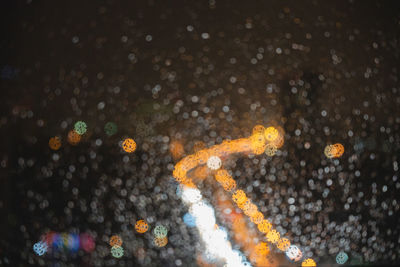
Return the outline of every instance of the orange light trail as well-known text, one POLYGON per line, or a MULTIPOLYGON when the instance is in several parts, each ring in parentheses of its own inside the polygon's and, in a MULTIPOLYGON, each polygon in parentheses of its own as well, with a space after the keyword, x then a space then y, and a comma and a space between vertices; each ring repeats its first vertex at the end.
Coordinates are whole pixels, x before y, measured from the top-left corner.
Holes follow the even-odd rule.
MULTIPOLYGON (((218 157, 225 160, 230 154, 241 153, 252 153, 258 155, 264 152, 268 144, 272 144, 278 140, 282 142, 283 136, 279 136, 279 131, 272 127, 265 128, 260 125, 254 127, 251 137, 224 141, 220 144, 207 149, 202 149, 195 153, 184 158, 176 164, 173 173, 174 178, 179 182, 189 187, 197 188, 191 179, 187 175, 188 172, 200 165, 204 165, 210 157, 218 157)), ((241 189, 235 191, 236 183, 226 170, 220 170, 214 173, 215 178, 227 192, 232 192, 232 199, 237 205, 257 225, 260 232, 266 235, 266 239, 270 243, 277 245, 279 249, 283 251, 292 249, 291 247, 296 248, 300 251, 296 246, 290 246, 290 240, 280 236, 279 232, 272 228, 272 224, 267 220, 262 218, 258 209, 241 189)), ((301 259, 301 251, 293 258, 296 262, 301 259)), ((309 262, 309 259, 304 259, 309 262)))

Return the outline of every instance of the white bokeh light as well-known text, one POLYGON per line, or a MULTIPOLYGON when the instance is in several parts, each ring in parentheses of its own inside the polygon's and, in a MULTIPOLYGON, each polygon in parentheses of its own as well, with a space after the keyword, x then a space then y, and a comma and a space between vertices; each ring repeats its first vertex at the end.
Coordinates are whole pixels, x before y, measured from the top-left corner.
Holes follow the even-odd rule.
POLYGON ((298 261, 302 258, 303 254, 300 249, 295 245, 290 245, 286 252, 286 256, 292 261, 298 261))
POLYGON ((186 203, 195 203, 201 200, 202 198, 201 192, 197 189, 191 188, 186 188, 186 189, 182 191, 182 200, 186 203))
POLYGON ((222 166, 222 162, 220 158, 216 156, 212 156, 208 158, 207 163, 208 168, 210 168, 212 170, 217 170, 222 166))

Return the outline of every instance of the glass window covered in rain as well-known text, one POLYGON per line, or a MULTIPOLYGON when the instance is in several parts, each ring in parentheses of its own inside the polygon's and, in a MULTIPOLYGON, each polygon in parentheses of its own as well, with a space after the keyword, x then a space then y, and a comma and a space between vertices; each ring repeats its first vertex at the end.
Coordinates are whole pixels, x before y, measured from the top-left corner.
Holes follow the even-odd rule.
POLYGON ((126 266, 177 267, 352 266, 400 266, 400 260, 400 43, 400 10, 398 1, 359 0, 327 1, 235 1, 215 0, 193 1, 90 1, 2 0, 0 4, 0 225, 0 266, 126 266))

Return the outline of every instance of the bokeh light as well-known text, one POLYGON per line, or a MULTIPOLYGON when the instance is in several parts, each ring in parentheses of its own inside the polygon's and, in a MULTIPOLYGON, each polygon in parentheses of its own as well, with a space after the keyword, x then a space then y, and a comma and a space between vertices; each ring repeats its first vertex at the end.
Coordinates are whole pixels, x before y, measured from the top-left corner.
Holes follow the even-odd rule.
POLYGON ((109 136, 115 135, 117 133, 118 129, 117 125, 113 122, 107 122, 104 127, 104 129, 105 133, 109 136))
POLYGON ((70 130, 67 137, 68 142, 72 145, 77 145, 81 140, 81 135, 80 135, 74 130, 70 130))
POLYGON ((80 247, 80 236, 77 234, 69 234, 68 239, 67 246, 69 250, 73 253, 78 251, 80 247))
POLYGON ((326 157, 331 158, 338 158, 342 156, 344 152, 344 147, 342 144, 338 143, 337 143, 333 145, 327 145, 324 150, 324 153, 326 157))
POLYGON ((122 246, 122 240, 118 235, 114 235, 113 237, 112 235, 109 241, 110 246, 122 246))
POLYGON ((135 230, 139 233, 143 233, 147 232, 147 231, 149 228, 148 224, 143 220, 138 220, 135 224, 135 230))
POLYGON ((235 181, 230 175, 227 171, 222 169, 223 170, 218 170, 215 175, 215 180, 216 178, 217 182, 221 184, 223 188, 227 191, 231 191, 235 189, 236 187, 236 183, 235 181))
POLYGON ((247 199, 246 195, 243 190, 237 190, 233 193, 232 197, 233 201, 237 204, 239 204, 243 203, 247 201, 247 199))
POLYGON ((119 246, 112 246, 111 248, 111 252, 112 256, 116 258, 120 258, 124 255, 124 251, 123 247, 119 246))
POLYGON ((212 170, 216 170, 220 168, 222 164, 222 162, 220 158, 216 156, 212 156, 208 158, 207 163, 208 168, 210 168, 212 170))
POLYGON ((158 247, 162 247, 166 246, 168 242, 168 238, 165 236, 163 237, 155 237, 153 240, 154 245, 158 247))
POLYGON ((267 220, 265 219, 261 221, 262 222, 257 225, 257 226, 260 232, 264 233, 268 233, 271 230, 272 226, 272 224, 267 220))
POLYGON ((89 253, 93 251, 95 248, 95 242, 92 236, 86 233, 84 233, 80 235, 80 245, 83 249, 85 251, 89 253))
POLYGON ((37 255, 42 256, 47 252, 48 247, 46 243, 41 241, 39 242, 38 242, 33 245, 33 249, 37 255))
POLYGON ((313 267, 317 266, 315 261, 312 259, 308 258, 304 260, 301 265, 303 267, 313 267))
POLYGON ((344 252, 339 252, 336 256, 336 262, 339 264, 344 264, 346 263, 348 259, 348 255, 344 252))
POLYGON ((129 138, 126 138, 122 143, 122 147, 125 152, 130 153, 134 152, 136 149, 136 143, 133 139, 129 138))
POLYGON ((53 250, 57 251, 61 251, 63 249, 64 243, 62 236, 60 233, 55 233, 53 236, 53 238, 51 246, 53 250))
POLYGON ((275 155, 277 151, 277 147, 273 144, 267 144, 265 148, 265 154, 271 157, 275 155))
POLYGON ((263 135, 265 130, 265 127, 262 125, 257 125, 253 127, 252 131, 252 135, 260 134, 263 135))
POLYGON ((184 223, 190 227, 195 227, 196 225, 196 220, 194 216, 189 213, 185 213, 185 215, 183 217, 184 223))
POLYGON ((182 196, 183 201, 191 203, 195 203, 201 200, 202 196, 199 190, 198 190, 194 188, 187 188, 183 191, 182 196))
POLYGON ((288 248, 289 248, 291 244, 289 240, 286 238, 281 238, 278 242, 277 246, 279 250, 284 251, 282 252, 286 252, 288 248))
POLYGON ((296 262, 300 260, 303 256, 303 254, 299 247, 295 245, 290 245, 288 249, 286 251, 286 256, 292 261, 296 262))
POLYGON ((166 227, 162 225, 157 225, 153 230, 154 235, 158 238, 163 238, 167 236, 168 231, 166 227))
POLYGON ((264 219, 264 215, 261 212, 257 211, 253 214, 252 214, 250 218, 252 222, 256 224, 260 224, 264 219))
POLYGON ((280 234, 279 232, 275 230, 273 230, 269 231, 266 235, 267 241, 274 244, 274 243, 278 242, 278 241, 280 238, 280 234))
POLYGON ((276 140, 278 138, 279 134, 278 130, 274 127, 270 126, 271 127, 266 128, 264 134, 267 141, 272 142, 276 140))
POLYGON ((87 126, 85 122, 81 121, 77 121, 74 125, 74 129, 77 134, 81 135, 85 134, 87 130, 87 126))
MULTIPOLYGON (((252 148, 252 152, 257 155, 259 155, 263 153, 266 147, 266 143, 264 135, 261 133, 255 132, 250 138, 250 143, 252 148)), ((253 131, 254 133, 254 130, 253 131)))
POLYGON ((58 150, 61 146, 61 138, 57 136, 50 138, 49 141, 49 147, 53 150, 58 150))
POLYGON ((337 143, 332 146, 332 153, 334 158, 337 158, 342 156, 344 152, 344 147, 342 144, 338 143, 337 143))
POLYGON ((53 231, 49 231, 41 236, 42 242, 46 244, 49 251, 54 252, 60 253, 60 252, 64 253, 68 253, 72 255, 76 253, 81 249, 87 253, 91 253, 95 248, 95 243, 93 238, 90 234, 86 233, 76 234, 78 233, 58 233, 53 231))

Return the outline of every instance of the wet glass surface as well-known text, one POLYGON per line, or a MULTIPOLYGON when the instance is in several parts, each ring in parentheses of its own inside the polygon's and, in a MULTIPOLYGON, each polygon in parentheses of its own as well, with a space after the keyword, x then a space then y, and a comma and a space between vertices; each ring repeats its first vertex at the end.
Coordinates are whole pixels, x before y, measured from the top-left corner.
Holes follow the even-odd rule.
POLYGON ((399 264, 399 191, 400 120, 399 47, 400 15, 397 1, 343 1, 332 3, 320 1, 173 1, 128 1, 6 1, 1 2, 0 85, 0 266, 200 266, 286 266, 335 264, 377 266, 399 264))

